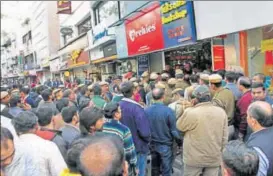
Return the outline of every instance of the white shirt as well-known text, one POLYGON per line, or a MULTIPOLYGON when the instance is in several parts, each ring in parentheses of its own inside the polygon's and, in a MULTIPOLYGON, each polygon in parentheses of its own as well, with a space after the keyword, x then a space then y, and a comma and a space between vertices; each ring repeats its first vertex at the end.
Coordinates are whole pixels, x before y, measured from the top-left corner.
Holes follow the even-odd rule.
POLYGON ((27 155, 33 159, 31 164, 33 164, 31 168, 28 169, 32 169, 34 174, 35 173, 39 173, 40 176, 59 176, 62 171, 63 170, 67 168, 67 166, 58 148, 55 143, 51 142, 52 141, 45 140, 34 134, 24 134, 19 136, 20 143, 19 141, 18 146, 18 147, 22 148, 22 151, 27 155))
POLYGON ((18 138, 18 135, 17 135, 13 125, 12 125, 11 121, 12 120, 6 117, 1 115, 1 126, 7 128, 12 134, 15 142, 18 138))

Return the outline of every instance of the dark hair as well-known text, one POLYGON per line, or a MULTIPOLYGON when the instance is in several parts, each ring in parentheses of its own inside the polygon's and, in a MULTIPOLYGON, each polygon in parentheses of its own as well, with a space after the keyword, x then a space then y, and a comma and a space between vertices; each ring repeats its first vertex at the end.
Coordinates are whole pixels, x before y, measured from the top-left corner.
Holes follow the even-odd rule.
POLYGON ((222 85, 221 81, 220 83, 210 83, 214 85, 216 86, 214 87, 220 88, 222 85))
MULTIPOLYGON (((125 156, 124 151, 123 142, 118 136, 106 134, 107 133, 97 133, 94 135, 89 137, 88 140, 90 140, 89 144, 83 148, 82 153, 81 151, 79 166, 82 176, 96 175, 107 176, 122 176, 123 170, 123 164, 125 156), (99 172, 96 168, 96 173, 94 173, 93 169, 97 167, 95 166, 89 165, 89 163, 84 163, 87 161, 85 160, 89 153, 93 153, 94 152, 98 153, 98 155, 102 155, 104 154, 109 155, 112 157, 108 160, 103 162, 106 162, 102 164, 108 164, 99 170, 99 172)), ((104 161, 103 157, 96 157, 94 156, 86 160, 91 162, 95 159, 98 160, 102 159, 102 161, 97 161, 100 163, 104 161)))
POLYGON ((95 85, 94 83, 93 90, 94 95, 101 95, 102 89, 101 91, 101 86, 100 85, 96 83, 95 85))
POLYGON ((249 89, 251 86, 251 79, 248 77, 243 76, 239 78, 238 81, 239 85, 240 85, 246 88, 247 89, 249 89))
POLYGON ((44 101, 48 101, 50 98, 51 95, 52 97, 52 90, 50 89, 46 89, 42 91, 41 95, 44 101))
POLYGON ((99 109, 95 107, 92 108, 88 107, 86 108, 85 108, 81 111, 79 117, 80 115, 80 128, 82 135, 88 135, 89 133, 90 127, 95 125, 98 120, 102 118, 103 118, 103 112, 99 109))
POLYGON ((6 128, 1 126, 1 135, 0 133, 1 139, 1 144, 3 144, 6 149, 8 147, 6 143, 7 140, 12 140, 13 142, 14 138, 12 134, 9 129, 6 128))
POLYGON ((120 104, 113 102, 111 102, 107 104, 104 109, 104 113, 105 117, 111 119, 113 118, 115 113, 118 111, 119 105, 120 104))
POLYGON ((89 106, 90 100, 89 99, 85 99, 81 101, 79 105, 79 110, 80 112, 85 108, 89 106))
POLYGON ((61 112, 63 108, 69 106, 69 102, 68 98, 62 98, 56 101, 56 107, 59 112, 61 112))
POLYGON ((78 85, 81 84, 81 80, 78 78, 76 81, 76 82, 78 85))
MULTIPOLYGON (((260 103, 252 103, 249 107, 248 112, 251 117, 257 120, 262 127, 269 127, 273 126, 273 115, 272 108, 268 111, 266 110, 264 106, 259 104, 260 103)), ((265 101, 264 103, 266 103, 265 101)))
POLYGON ((66 98, 68 98, 72 92, 72 90, 70 89, 66 89, 63 93, 63 97, 66 98))
POLYGON ((12 123, 14 127, 16 132, 18 135, 22 133, 26 133, 33 129, 37 125, 38 119, 36 115, 33 112, 29 111, 24 111, 20 113, 16 116, 16 117, 12 119, 12 123))
POLYGON ((154 100, 160 100, 162 97, 163 99, 163 97, 165 93, 164 89, 158 88, 154 88, 152 91, 152 96, 154 100))
POLYGON ((190 79, 191 83, 197 83, 199 78, 198 77, 197 75, 191 75, 189 79, 190 79))
POLYGON ((178 79, 182 79, 184 76, 184 74, 180 73, 181 74, 177 74, 174 76, 178 79))
POLYGON ((255 76, 253 77, 258 76, 261 81, 262 79, 264 84, 266 80, 266 79, 265 75, 262 73, 257 73, 253 75, 255 76))
POLYGON ((41 107, 39 107, 36 112, 35 114, 36 114, 38 118, 38 122, 40 126, 45 126, 50 124, 52 120, 53 115, 54 117, 54 112, 52 108, 43 106, 41 107))
POLYGON ((87 86, 83 86, 80 91, 81 94, 84 95, 85 95, 88 90, 87 86))
POLYGON ((258 172, 259 166, 259 157, 255 150, 252 148, 248 147, 242 142, 238 140, 233 140, 235 141, 230 141, 226 146, 223 152, 223 160, 225 167, 230 170, 229 171, 232 176, 256 176, 258 172))
POLYGON ((264 87, 263 83, 255 82, 253 83, 252 83, 251 87, 252 89, 259 88, 263 88, 264 92, 265 91, 265 87, 264 87))
POLYGON ((223 77, 221 78, 224 79, 226 71, 224 70, 218 70, 217 73, 218 74, 223 77))
POLYGON ((207 95, 203 96, 199 96, 195 98, 199 101, 197 102, 201 103, 210 102, 211 100, 211 96, 210 95, 207 95))
POLYGON ((124 97, 129 98, 131 98, 133 94, 134 87, 133 83, 129 81, 124 81, 126 82, 123 82, 120 86, 121 91, 124 96, 124 97))
POLYGON ((42 91, 48 88, 45 87, 47 86, 42 85, 38 87, 37 86, 36 90, 39 95, 41 95, 42 91))
POLYGON ((10 107, 16 107, 18 103, 22 102, 21 101, 21 98, 17 95, 12 95, 9 102, 10 103, 10 107))
POLYGON ((236 74, 233 72, 229 71, 225 73, 225 77, 228 82, 234 82, 236 79, 236 74))
POLYGON ((28 93, 29 95, 30 89, 27 87, 22 87, 20 90, 20 92, 22 92, 27 95, 28 93))
POLYGON ((240 72, 236 72, 235 74, 236 76, 236 80, 237 82, 239 78, 244 76, 244 74, 240 72))
POLYGON ((73 115, 74 117, 77 113, 77 108, 74 106, 70 106, 72 107, 64 107, 61 112, 63 120, 65 121, 63 122, 70 123, 71 123, 73 118, 73 115))

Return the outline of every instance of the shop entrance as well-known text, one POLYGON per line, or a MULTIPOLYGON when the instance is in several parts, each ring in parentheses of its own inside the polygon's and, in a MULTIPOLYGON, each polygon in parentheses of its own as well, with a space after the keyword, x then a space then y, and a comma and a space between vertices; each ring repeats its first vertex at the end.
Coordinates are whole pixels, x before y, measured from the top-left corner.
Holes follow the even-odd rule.
POLYGON ((212 62, 211 49, 211 41, 209 40, 205 40, 207 41, 200 42, 196 44, 192 45, 185 46, 167 51, 165 51, 165 65, 168 65, 175 70, 176 69, 180 69, 184 71, 184 73, 188 74, 192 74, 192 72, 204 71, 205 70, 211 71, 212 62))

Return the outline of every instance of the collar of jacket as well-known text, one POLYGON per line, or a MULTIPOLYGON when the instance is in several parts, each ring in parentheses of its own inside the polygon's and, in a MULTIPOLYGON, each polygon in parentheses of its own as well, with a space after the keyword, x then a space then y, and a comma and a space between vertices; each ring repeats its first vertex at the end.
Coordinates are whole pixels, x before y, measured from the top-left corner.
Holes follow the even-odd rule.
POLYGON ((208 105, 212 105, 212 103, 210 102, 202 102, 204 103, 199 103, 194 106, 195 107, 203 106, 208 105))
POLYGON ((122 100, 128 102, 135 104, 143 108, 144 108, 142 105, 131 99, 127 98, 123 98, 122 100))

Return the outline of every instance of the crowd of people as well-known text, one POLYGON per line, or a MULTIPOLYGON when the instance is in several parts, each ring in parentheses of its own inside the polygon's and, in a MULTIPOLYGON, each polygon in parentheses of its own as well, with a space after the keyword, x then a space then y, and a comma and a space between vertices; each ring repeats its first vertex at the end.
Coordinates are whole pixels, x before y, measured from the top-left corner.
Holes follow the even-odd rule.
POLYGON ((198 72, 177 69, 172 71, 168 69, 160 73, 144 72, 139 79, 131 74, 124 77, 116 76, 100 82, 87 82, 83 84, 79 81, 74 85, 64 84, 60 81, 53 83, 49 80, 42 85, 14 85, 10 87, 1 86, 1 175, 8 176, 134 176, 142 176, 147 175, 147 166, 148 156, 151 155, 151 176, 170 176, 173 172, 174 159, 180 154, 183 162, 183 176, 190 176, 273 176, 273 147, 272 143, 273 135, 273 100, 269 92, 264 86, 265 76, 259 73, 250 78, 240 73, 222 70, 212 73, 208 71, 198 72))

